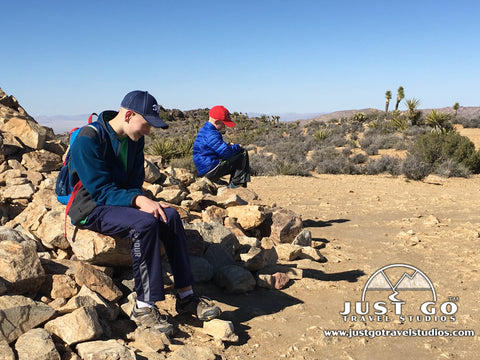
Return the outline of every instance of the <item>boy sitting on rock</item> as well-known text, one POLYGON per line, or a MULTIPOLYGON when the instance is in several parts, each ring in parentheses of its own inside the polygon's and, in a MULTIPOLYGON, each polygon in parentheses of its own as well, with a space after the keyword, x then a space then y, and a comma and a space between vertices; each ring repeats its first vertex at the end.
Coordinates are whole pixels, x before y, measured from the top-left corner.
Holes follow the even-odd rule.
POLYGON ((199 131, 196 137, 193 148, 193 160, 199 176, 204 176, 215 182, 225 175, 230 175, 230 180, 228 185, 230 188, 245 187, 250 180, 250 172, 248 152, 238 144, 228 144, 224 141, 220 132, 226 127, 233 127, 236 125, 231 119, 229 111, 223 106, 213 106, 209 112, 209 119, 199 131))

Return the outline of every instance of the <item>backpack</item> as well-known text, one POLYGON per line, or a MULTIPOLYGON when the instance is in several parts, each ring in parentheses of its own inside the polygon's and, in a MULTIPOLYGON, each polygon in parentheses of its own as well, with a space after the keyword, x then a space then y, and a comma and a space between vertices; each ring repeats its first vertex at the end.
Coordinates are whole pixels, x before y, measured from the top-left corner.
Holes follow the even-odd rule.
MULTIPOLYGON (((71 130, 69 134, 69 144, 63 165, 57 177, 55 190, 58 201, 65 205, 66 205, 65 216, 64 237, 67 238, 67 218, 70 207, 77 193, 83 184, 80 180, 73 186, 70 182, 70 150, 72 145, 81 129, 77 127, 71 130)), ((93 115, 98 117, 97 113, 92 113, 88 119, 88 126, 92 127, 98 134, 102 143, 105 143, 107 135, 102 125, 98 121, 92 122, 93 115)))
MULTIPOLYGON (((82 128, 76 127, 69 132, 69 146, 66 153, 64 163, 57 177, 56 182, 55 190, 58 201, 66 206, 68 204, 72 194, 74 190, 74 186, 70 182, 70 150, 73 143, 81 129, 82 128)), ((102 136, 103 132, 101 130, 100 132, 101 124, 92 121, 93 116, 99 116, 95 113, 92 113, 88 119, 88 126, 91 126, 93 128, 102 136)), ((79 187, 82 185, 80 183, 79 187)), ((76 191, 74 195, 75 197, 76 191)))

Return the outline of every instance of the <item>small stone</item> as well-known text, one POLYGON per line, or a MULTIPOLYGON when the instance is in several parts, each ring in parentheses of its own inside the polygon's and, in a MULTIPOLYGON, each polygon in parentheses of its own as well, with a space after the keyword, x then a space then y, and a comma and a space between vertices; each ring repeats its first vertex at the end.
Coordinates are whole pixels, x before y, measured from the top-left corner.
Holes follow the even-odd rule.
POLYGON ((275 246, 275 250, 278 256, 278 259, 282 260, 291 261, 297 259, 302 251, 300 247, 290 244, 285 243, 283 244, 279 244, 275 246))
POLYGON ((214 320, 207 321, 203 323, 203 331, 207 334, 217 339, 224 341, 234 342, 238 341, 238 336, 234 332, 233 322, 219 319, 212 319, 214 320))

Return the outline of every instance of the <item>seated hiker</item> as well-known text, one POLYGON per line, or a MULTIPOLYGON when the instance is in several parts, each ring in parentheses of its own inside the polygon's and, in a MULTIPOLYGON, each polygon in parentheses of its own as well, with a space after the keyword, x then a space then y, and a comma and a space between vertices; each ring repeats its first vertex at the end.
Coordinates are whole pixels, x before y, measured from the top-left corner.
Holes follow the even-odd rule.
POLYGON ((209 112, 209 121, 205 123, 198 133, 195 140, 193 148, 193 160, 199 176, 204 176, 215 182, 225 175, 230 175, 228 187, 235 188, 241 186, 246 187, 250 179, 250 172, 248 152, 238 144, 227 144, 223 139, 220 131, 226 127, 233 127, 236 125, 231 119, 229 111, 223 106, 213 106, 209 112))
POLYGON ((71 147, 70 180, 72 184, 80 184, 79 189, 72 201, 68 213, 74 225, 107 235, 128 238, 132 241, 131 256, 137 301, 129 317, 139 326, 152 328, 170 335, 174 329, 166 317, 160 315, 155 303, 165 299, 161 259, 161 242, 163 242, 174 276, 174 285, 176 289, 176 308, 179 313, 190 312, 201 320, 210 320, 220 315, 220 309, 211 301, 194 293, 192 286, 194 282, 187 251, 187 239, 181 219, 176 210, 142 195, 142 186, 145 177, 144 166, 144 136, 149 134, 151 128, 168 128, 167 124, 159 117, 157 100, 146 91, 132 91, 125 96, 118 111, 103 111, 98 118, 99 126, 86 126, 81 129, 71 147))

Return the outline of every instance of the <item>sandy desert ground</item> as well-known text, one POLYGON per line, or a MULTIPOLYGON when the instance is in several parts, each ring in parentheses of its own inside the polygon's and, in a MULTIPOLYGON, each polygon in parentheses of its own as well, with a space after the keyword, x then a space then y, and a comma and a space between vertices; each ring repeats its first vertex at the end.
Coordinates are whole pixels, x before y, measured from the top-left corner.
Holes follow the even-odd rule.
POLYGON ((261 289, 245 295, 230 295, 213 290, 211 294, 222 306, 224 319, 233 320, 240 342, 226 346, 221 355, 226 359, 408 359, 476 359, 480 350, 479 342, 480 266, 480 202, 476 199, 480 193, 480 175, 466 179, 444 179, 432 176, 421 182, 408 181, 403 177, 371 176, 317 175, 313 177, 254 177, 250 186, 264 204, 281 206, 297 212, 311 232, 314 241, 328 261, 323 263, 307 260, 293 261, 291 265, 303 269, 305 278, 293 281, 287 288, 280 291, 261 289), (431 282, 430 291, 400 291, 395 300, 403 300, 404 305, 394 305, 390 299, 391 291, 366 291, 365 302, 361 302, 364 289, 370 277, 385 266, 395 264, 408 265, 412 268, 396 266, 384 272, 394 286, 405 272, 412 276, 415 268, 431 282), (356 337, 327 336, 325 330, 350 330, 356 337), (357 302, 363 305, 358 312, 363 314, 368 301, 368 314, 362 319, 354 307, 357 302), (351 303, 351 310, 345 321, 340 312, 344 312, 345 302, 351 303), (467 334, 466 330, 474 330, 475 336, 446 336, 445 330, 454 335, 467 334), (381 336, 382 330, 390 330, 389 336, 381 336), (401 335, 392 336, 393 331, 402 331, 401 335), (424 330, 427 336, 420 336, 419 330, 424 330), (427 303, 423 313, 420 306, 427 303))
MULTIPOLYGON (((312 177, 254 177, 251 186, 265 204, 275 204, 299 213, 328 262, 322 263, 305 260, 291 262, 295 266, 304 269, 305 278, 295 281, 287 288, 280 291, 260 290, 244 295, 215 294, 225 311, 224 318, 234 321, 240 342, 225 349, 225 357, 229 359, 280 359, 476 359, 480 349, 478 338, 479 331, 480 259, 479 253, 480 207, 477 197, 480 192, 480 177, 445 179, 431 176, 422 182, 407 181, 404 177, 319 175, 312 177), (368 291, 359 313, 365 312, 365 303, 369 302, 369 318, 352 320, 356 302, 361 302, 363 292, 369 278, 382 268, 394 264, 405 264, 417 269, 430 280, 434 291, 401 291, 396 299, 405 301, 397 316, 388 291, 368 291), (426 336, 378 336, 382 329, 392 331, 404 330, 411 335, 421 329, 427 331, 426 336), (350 330, 360 336, 350 338, 325 336, 325 330, 350 330), (445 330, 454 333, 465 334, 465 330, 475 330, 475 336, 461 337, 445 336, 445 330), (352 304, 352 309, 346 321, 339 312, 344 312, 345 302, 352 304), (378 310, 373 309, 374 302, 383 302, 386 313, 377 317, 374 312, 383 313, 381 303, 378 310), (420 308, 424 302, 428 303, 423 314, 420 308)), ((395 286, 404 272, 413 275, 415 271, 396 266, 385 272, 395 286)))

